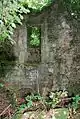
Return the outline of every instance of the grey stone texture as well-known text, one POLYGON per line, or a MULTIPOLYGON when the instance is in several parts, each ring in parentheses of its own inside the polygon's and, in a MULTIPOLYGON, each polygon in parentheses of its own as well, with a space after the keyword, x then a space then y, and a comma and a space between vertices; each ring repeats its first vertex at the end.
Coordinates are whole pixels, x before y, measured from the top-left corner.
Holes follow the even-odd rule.
POLYGON ((72 21, 68 19, 68 17, 67 13, 64 9, 60 8, 58 4, 53 4, 48 8, 40 13, 36 14, 35 13, 28 15, 24 16, 24 18, 23 25, 17 27, 14 34, 14 39, 16 43, 15 44, 14 49, 14 53, 16 56, 17 57, 16 64, 11 71, 8 72, 6 76, 6 80, 7 82, 11 82, 14 86, 17 86, 18 90, 21 90, 22 94, 32 91, 33 92, 39 92, 44 95, 46 95, 48 91, 53 90, 53 91, 58 90, 62 90, 66 89, 71 93, 79 93, 80 95, 80 32, 75 30, 78 28, 74 27, 75 21, 72 25, 72 21), (41 27, 41 62, 39 63, 33 63, 31 64, 27 62, 27 58, 29 62, 29 52, 27 46, 27 29, 29 25, 32 26, 37 26, 41 27))

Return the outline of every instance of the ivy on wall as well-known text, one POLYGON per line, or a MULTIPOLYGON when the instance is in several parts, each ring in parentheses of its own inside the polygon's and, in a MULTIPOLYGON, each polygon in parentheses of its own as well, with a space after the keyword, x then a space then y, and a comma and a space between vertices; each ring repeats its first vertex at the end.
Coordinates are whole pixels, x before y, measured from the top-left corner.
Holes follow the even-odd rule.
POLYGON ((23 14, 26 14, 30 12, 29 8, 30 9, 31 8, 37 10, 41 10, 43 6, 44 6, 49 3, 50 0, 44 0, 40 2, 37 0, 1 0, 0 3, 0 40, 10 39, 13 44, 14 42, 14 40, 12 38, 13 32, 16 27, 17 23, 18 24, 22 25, 22 21, 24 18, 23 19, 23 14))
MULTIPOLYGON (((56 1, 58 0, 0 0, 0 40, 10 39, 13 44, 14 42, 14 40, 12 38, 13 32, 16 27, 17 23, 18 24, 22 25, 22 21, 24 18, 23 19, 23 14, 25 14, 29 13, 32 8, 34 12, 35 11, 39 11, 42 10, 43 7, 48 5, 52 2, 56 1)), ((61 1, 67 9, 68 11, 71 15, 72 16, 77 20, 80 20, 80 0, 61 0, 61 1)))

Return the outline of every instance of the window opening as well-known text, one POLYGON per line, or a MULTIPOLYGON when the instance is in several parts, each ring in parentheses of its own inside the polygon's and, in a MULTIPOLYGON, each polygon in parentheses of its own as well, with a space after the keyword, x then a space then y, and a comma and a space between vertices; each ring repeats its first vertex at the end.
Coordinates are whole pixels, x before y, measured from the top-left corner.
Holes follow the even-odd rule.
POLYGON ((39 63, 41 60, 41 28, 39 27, 35 27, 37 26, 33 27, 35 26, 29 26, 27 30, 28 38, 27 43, 28 47, 27 45, 28 49, 28 62, 33 63, 39 63))

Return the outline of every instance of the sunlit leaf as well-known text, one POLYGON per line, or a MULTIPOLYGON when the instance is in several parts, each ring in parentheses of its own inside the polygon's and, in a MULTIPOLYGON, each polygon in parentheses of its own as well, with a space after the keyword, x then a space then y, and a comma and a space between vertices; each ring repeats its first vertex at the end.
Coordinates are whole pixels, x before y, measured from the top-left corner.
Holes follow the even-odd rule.
POLYGON ((13 23, 10 25, 14 28, 16 28, 16 27, 15 23, 13 23))

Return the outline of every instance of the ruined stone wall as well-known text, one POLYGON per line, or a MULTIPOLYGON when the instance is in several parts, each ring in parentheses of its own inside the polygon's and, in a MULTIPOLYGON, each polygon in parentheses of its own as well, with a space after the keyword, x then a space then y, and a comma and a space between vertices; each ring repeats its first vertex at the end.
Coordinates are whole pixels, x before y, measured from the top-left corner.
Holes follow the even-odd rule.
MULTIPOLYGON (((66 12, 61 12, 60 9, 54 10, 53 11, 53 6, 48 12, 47 20, 48 28, 48 38, 49 52, 49 56, 48 58, 49 62, 52 62, 53 69, 53 73, 54 79, 52 80, 55 80, 57 85, 57 88, 62 89, 67 89, 71 94, 71 92, 75 93, 79 93, 80 91, 79 84, 80 86, 80 78, 79 80, 80 74, 80 63, 79 65, 80 59, 79 55, 80 49, 80 37, 79 33, 80 25, 78 22, 77 24, 75 19, 75 21, 68 19, 68 16, 66 12)), ((54 85, 53 83, 53 87, 54 89, 54 85)))
POLYGON ((6 79, 6 81, 10 83, 15 87, 17 87, 13 89, 20 90, 22 95, 27 92, 30 91, 34 92, 35 91, 39 92, 39 91, 45 95, 47 91, 52 90, 68 89, 71 92, 75 92, 79 93, 79 87, 80 81, 79 77, 80 73, 80 63, 79 65, 80 59, 79 51, 80 47, 79 46, 80 42, 79 40, 80 36, 79 34, 74 37, 73 27, 72 26, 71 21, 69 22, 66 18, 66 12, 60 11, 60 8, 59 10, 58 5, 53 5, 46 11, 36 16, 34 15, 28 16, 30 17, 25 17, 24 23, 22 26, 18 26, 15 32, 14 37, 15 43, 16 41, 14 48, 14 53, 16 56, 17 57, 16 64, 11 71, 8 72, 5 79, 6 79), (29 54, 28 50, 27 49, 27 25, 40 25, 41 29, 41 62, 37 64, 37 63, 30 64, 27 61, 29 54))

